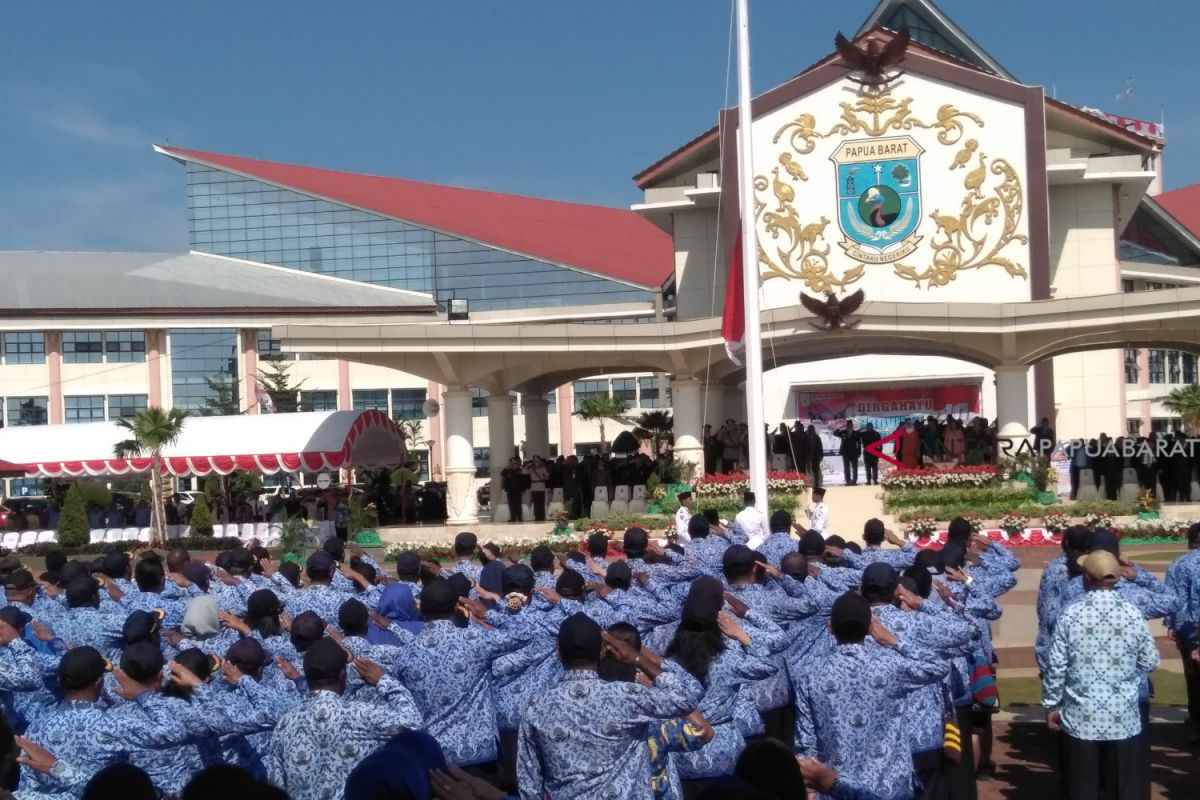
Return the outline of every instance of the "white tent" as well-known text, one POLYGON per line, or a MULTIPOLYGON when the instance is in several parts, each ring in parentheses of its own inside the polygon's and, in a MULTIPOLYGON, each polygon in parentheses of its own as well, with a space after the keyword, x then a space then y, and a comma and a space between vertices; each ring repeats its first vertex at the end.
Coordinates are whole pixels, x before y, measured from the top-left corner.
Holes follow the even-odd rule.
MULTIPOLYGON (((369 411, 337 411, 187 418, 177 443, 164 449, 163 471, 174 476, 228 474, 236 470, 268 473, 336 470, 346 467, 397 466, 406 460, 404 433, 383 412, 369 411)), ((30 476, 69 477, 147 473, 150 469, 150 458, 117 459, 113 447, 129 435, 113 421, 92 423, 0 428, 0 459, 22 467, 30 476)))

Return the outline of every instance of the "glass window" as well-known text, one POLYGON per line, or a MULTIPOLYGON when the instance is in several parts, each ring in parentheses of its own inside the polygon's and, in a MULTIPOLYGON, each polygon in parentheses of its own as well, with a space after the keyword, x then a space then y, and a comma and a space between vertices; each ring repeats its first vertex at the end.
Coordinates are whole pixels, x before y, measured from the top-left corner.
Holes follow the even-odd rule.
POLYGON ((1124 357, 1125 379, 1127 384, 1136 384, 1139 378, 1138 355, 1138 350, 1134 348, 1126 348, 1124 357))
POLYGON ((237 330, 230 328, 218 329, 173 329, 169 333, 173 402, 175 407, 203 415, 224 415, 240 413, 239 386, 239 353, 237 330))
POLYGON ((65 396, 65 422, 69 424, 74 423, 82 423, 104 421, 105 417, 105 398, 101 395, 90 396, 65 396))
POLYGON ((596 395, 603 395, 609 393, 609 383, 607 379, 576 380, 573 385, 574 391, 574 411, 580 410, 584 401, 590 397, 596 395))
POLYGON ((637 383, 637 379, 632 377, 627 378, 612 378, 612 394, 614 399, 624 401, 629 408, 635 407, 637 403, 636 391, 637 383))
POLYGON ((392 417, 397 420, 410 419, 423 419, 425 416, 423 408, 427 394, 427 389, 392 389, 392 417))
POLYGON ((5 364, 45 364, 45 337, 43 332, 15 332, 3 334, 5 364))
POLYGON ((476 447, 474 450, 474 461, 477 475, 486 475, 490 469, 490 449, 476 447))
POLYGON ((32 397, 9 397, 6 404, 7 418, 7 426, 29 426, 46 425, 48 421, 48 398, 44 396, 34 396, 32 397))
POLYGON ((14 497, 39 496, 43 495, 42 486, 43 479, 36 477, 26 477, 22 478, 14 478, 9 481, 8 497, 14 497))
POLYGON ((1162 384, 1166 382, 1166 376, 1165 361, 1166 351, 1162 350, 1150 350, 1148 356, 1148 370, 1149 382, 1153 384, 1162 384))
POLYGON ((130 395, 109 395, 108 400, 108 418, 111 420, 132 418, 138 413, 146 410, 148 403, 148 396, 140 393, 130 395))
POLYGON ((1180 417, 1160 418, 1156 417, 1151 419, 1151 430, 1159 434, 1176 431, 1182 429, 1182 421, 1180 417))
POLYGON ((1130 293, 1135 291, 1135 281, 1131 279, 1122 279, 1122 292, 1126 293, 1130 293))
POLYGON ((1195 354, 1187 353, 1181 353, 1182 371, 1182 377, 1181 382, 1187 384, 1196 383, 1196 367, 1197 359, 1195 354))
POLYGON ((547 403, 547 413, 554 413, 557 409, 557 390, 552 390, 546 394, 545 398, 547 403))
POLYGON ((386 416, 388 412, 388 389, 370 389, 368 390, 352 390, 352 406, 355 411, 376 410, 383 412, 386 416))
POLYGON ((1138 418, 1127 418, 1126 423, 1126 435, 1132 437, 1139 437, 1141 425, 1142 420, 1138 418))
POLYGON ((336 390, 300 391, 300 411, 333 411, 338 410, 338 399, 336 390))
POLYGON ((472 417, 487 417, 487 399, 489 395, 489 391, 479 388, 471 388, 472 396, 472 417))
POLYGON ((133 363, 144 362, 146 357, 145 331, 107 331, 105 335, 105 342, 106 360, 110 363, 133 363))
POLYGON ((1168 382, 1174 384, 1181 383, 1180 354, 1178 351, 1167 351, 1167 362, 1168 382))
POLYGON ((639 377, 639 407, 647 409, 655 409, 660 408, 660 404, 658 380, 657 376, 639 377))
POLYGON ((103 345, 101 331, 68 331, 63 333, 62 354, 64 363, 101 363, 103 359, 103 345))

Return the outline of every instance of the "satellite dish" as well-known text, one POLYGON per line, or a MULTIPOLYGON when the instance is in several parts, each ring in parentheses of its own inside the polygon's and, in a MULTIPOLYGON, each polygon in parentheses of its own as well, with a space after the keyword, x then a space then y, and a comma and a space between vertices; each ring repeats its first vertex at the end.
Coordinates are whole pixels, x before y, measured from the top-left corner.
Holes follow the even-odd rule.
POLYGON ((436 417, 440 411, 440 405, 436 399, 428 399, 423 403, 422 410, 426 418, 431 418, 436 417))

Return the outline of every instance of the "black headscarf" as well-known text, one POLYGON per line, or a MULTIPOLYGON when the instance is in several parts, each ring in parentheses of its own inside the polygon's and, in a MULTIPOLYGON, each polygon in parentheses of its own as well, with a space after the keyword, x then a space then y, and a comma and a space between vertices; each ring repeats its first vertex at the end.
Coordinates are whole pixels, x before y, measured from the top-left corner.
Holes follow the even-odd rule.
POLYGON ((714 577, 704 576, 693 582, 683 606, 681 620, 666 655, 672 658, 700 681, 705 682, 713 659, 725 648, 725 642, 718 626, 718 616, 724 604, 724 588, 721 582, 714 577))

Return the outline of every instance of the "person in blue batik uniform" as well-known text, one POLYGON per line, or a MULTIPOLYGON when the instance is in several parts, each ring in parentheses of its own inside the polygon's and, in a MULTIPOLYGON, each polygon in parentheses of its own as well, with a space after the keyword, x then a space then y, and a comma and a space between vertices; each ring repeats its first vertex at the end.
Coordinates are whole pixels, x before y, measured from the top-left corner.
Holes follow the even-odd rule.
POLYGON ((586 541, 587 554, 583 561, 568 559, 566 563, 567 568, 577 571, 587 579, 591 579, 597 569, 602 571, 607 569, 608 565, 607 556, 609 545, 609 538, 603 533, 598 532, 590 535, 586 541))
POLYGON ((306 571, 310 584, 307 590, 295 593, 287 598, 284 604, 287 611, 293 618, 306 611, 313 611, 324 620, 330 621, 336 620, 338 612, 344 602, 352 598, 351 594, 335 588, 330 584, 337 568, 335 560, 324 550, 311 553, 306 562, 306 571))
POLYGON ((787 511, 776 511, 771 515, 769 524, 770 532, 755 549, 764 555, 769 563, 775 568, 779 568, 784 557, 790 553, 797 552, 798 542, 792 538, 792 520, 787 511))
MULTIPOLYGON (((423 588, 420 605, 426 621, 424 628, 403 647, 396 661, 395 676, 411 690, 425 720, 426 728, 442 746, 448 762, 460 766, 480 765, 484 772, 497 761, 497 725, 491 673, 492 662, 501 655, 518 648, 530 640, 534 632, 526 626, 515 626, 511 629, 487 630, 471 621, 462 629, 454 623, 460 599, 449 581, 438 579, 423 588)), ((463 600, 481 619, 485 612, 481 603, 463 600)))
POLYGON ((649 653, 640 655, 628 644, 604 635, 594 620, 576 613, 563 622, 558 634, 558 653, 565 672, 558 684, 532 697, 523 714, 519 736, 518 774, 521 800, 604 798, 614 800, 653 800, 647 739, 650 724, 686 715, 694 709, 699 688, 683 674, 663 670, 661 661, 649 653), (653 686, 603 681, 596 672, 605 646, 616 659, 635 665, 653 686))
POLYGON ((126 613, 138 610, 147 611, 160 608, 164 614, 164 623, 167 627, 176 628, 181 624, 186 605, 175 585, 170 586, 174 591, 168 593, 164 591, 166 587, 163 564, 160 559, 147 556, 138 560, 134 573, 137 585, 137 592, 126 593, 122 600, 126 613))
POLYGON ((1071 526, 1062 534, 1062 547, 1063 553, 1051 560, 1044 569, 1039 585, 1036 610, 1038 626, 1034 649, 1036 661, 1040 672, 1044 673, 1049 644, 1054 624, 1061 610, 1062 599, 1073 571, 1077 575, 1076 559, 1088 552, 1091 533, 1085 526, 1071 526))
POLYGON ((862 569, 873 563, 885 563, 900 571, 911 566, 917 554, 916 548, 910 543, 903 540, 887 529, 882 521, 873 517, 864 524, 863 533, 863 540, 866 546, 861 555, 848 549, 843 554, 843 560, 848 567, 862 569), (898 547, 896 550, 886 550, 881 547, 885 541, 898 547))
POLYGON ((104 654, 119 653, 123 645, 122 629, 127 615, 117 605, 112 612, 100 609, 99 596, 100 585, 92 576, 82 575, 73 579, 66 587, 65 594, 68 611, 59 621, 59 629, 54 632, 72 647, 92 646, 104 654))
POLYGON ((1182 660, 1187 694, 1189 715, 1194 732, 1194 743, 1200 743, 1200 629, 1200 524, 1194 522, 1188 529, 1188 552, 1173 562, 1167 569, 1164 583, 1175 595, 1179 604, 1178 609, 1166 617, 1165 622, 1174 639, 1182 660))
POLYGON ((627 563, 635 576, 639 573, 649 573, 650 580, 645 587, 666 602, 665 591, 671 587, 688 584, 702 573, 697 562, 676 555, 669 551, 651 544, 648 532, 641 527, 632 527, 626 530, 622 543, 627 563), (651 562, 645 560, 648 552, 653 553, 655 560, 651 562))
POLYGON ((543 545, 534 548, 530 553, 529 564, 534 573, 535 579, 535 587, 539 589, 554 589, 558 577, 554 574, 555 555, 551 549, 543 545))
POLYGON ((474 533, 466 532, 461 532, 455 536, 454 545, 454 551, 456 563, 448 572, 464 574, 472 584, 478 583, 482 569, 482 565, 473 560, 478 551, 478 538, 474 533))
POLYGON ((4 582, 6 600, 9 605, 15 606, 29 615, 32 619, 36 619, 53 629, 57 621, 64 613, 63 606, 57 601, 47 596, 41 589, 30 571, 26 569, 18 569, 8 575, 4 582))
POLYGON ((697 561, 704 574, 716 577, 721 574, 723 553, 729 545, 728 540, 718 535, 712 534, 709 522, 703 515, 695 515, 688 521, 688 533, 690 538, 685 547, 685 552, 687 556, 697 561))
POLYGON ((641 632, 648 632, 651 628, 670 622, 674 617, 674 610, 661 602, 651 593, 632 587, 633 576, 629 564, 622 559, 609 564, 604 579, 604 589, 597 590, 602 600, 613 609, 613 617, 617 620, 633 625, 641 632))
POLYGON ((222 737, 220 744, 222 761, 244 768, 257 778, 266 778, 267 763, 273 731, 279 720, 303 701, 305 688, 303 677, 290 662, 279 660, 274 663, 257 639, 248 637, 240 640, 230 647, 221 668, 226 681, 215 686, 215 693, 223 696, 220 702, 249 703, 265 726, 255 731, 244 731, 222 737))
POLYGON ((308 648, 304 658, 304 675, 310 691, 309 697, 280 720, 273 734, 268 757, 268 774, 272 782, 287 792, 291 800, 340 800, 347 777, 357 764, 401 731, 421 728, 422 718, 409 691, 372 662, 360 658, 350 664, 345 650, 332 639, 324 638, 308 648), (379 701, 368 703, 344 698, 347 671, 354 668, 365 682, 377 688, 379 701))
POLYGON ((804 757, 816 757, 833 767, 851 784, 867 787, 888 798, 913 798, 915 779, 909 744, 902 719, 904 702, 913 689, 940 681, 950 672, 948 662, 899 640, 872 616, 869 602, 860 595, 848 592, 835 603, 831 621, 836 647, 801 678, 797 686, 797 752, 804 757), (887 650, 870 649, 863 644, 868 635, 887 650))

